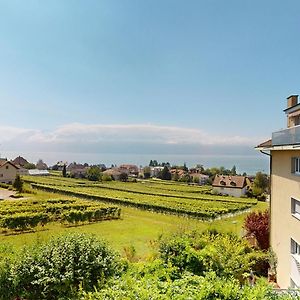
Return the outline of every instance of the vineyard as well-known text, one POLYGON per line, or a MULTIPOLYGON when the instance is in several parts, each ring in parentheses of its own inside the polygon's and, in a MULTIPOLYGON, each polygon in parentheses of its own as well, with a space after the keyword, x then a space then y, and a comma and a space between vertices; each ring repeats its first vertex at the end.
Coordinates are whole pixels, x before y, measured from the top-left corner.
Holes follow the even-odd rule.
POLYGON ((257 199, 241 198, 226 196, 211 195, 209 187, 205 187, 191 186, 179 184, 166 184, 162 182, 149 181, 131 182, 98 182, 96 183, 84 180, 79 180, 54 176, 45 178, 39 177, 40 178, 25 176, 24 180, 32 185, 33 188, 44 190, 48 192, 52 192, 109 203, 131 206, 141 209, 164 213, 169 213, 188 216, 204 220, 213 219, 219 216, 245 210, 257 204, 257 199))
POLYGON ((25 230, 33 228, 39 225, 43 226, 49 222, 60 222, 63 224, 69 224, 88 223, 110 219, 115 219, 120 217, 120 210, 118 207, 110 206, 90 201, 74 199, 68 199, 29 200, 6 200, 0 202, 0 227, 4 229, 19 230, 25 230))

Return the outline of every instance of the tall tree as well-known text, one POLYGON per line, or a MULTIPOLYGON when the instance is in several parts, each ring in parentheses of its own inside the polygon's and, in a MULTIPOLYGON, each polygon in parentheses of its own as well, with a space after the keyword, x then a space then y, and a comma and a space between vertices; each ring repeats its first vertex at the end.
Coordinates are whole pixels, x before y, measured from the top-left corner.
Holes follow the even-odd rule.
POLYGON ((65 177, 67 176, 66 166, 64 163, 62 171, 62 176, 65 177))

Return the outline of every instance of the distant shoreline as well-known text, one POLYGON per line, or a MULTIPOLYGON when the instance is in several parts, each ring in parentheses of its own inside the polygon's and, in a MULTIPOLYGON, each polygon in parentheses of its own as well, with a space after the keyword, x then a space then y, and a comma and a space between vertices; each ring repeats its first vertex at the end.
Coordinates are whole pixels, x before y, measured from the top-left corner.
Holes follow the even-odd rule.
POLYGON ((130 163, 144 166, 148 165, 151 159, 160 162, 170 162, 171 165, 183 165, 184 162, 188 167, 192 167, 198 164, 202 164, 205 168, 218 167, 223 166, 230 169, 235 165, 238 173, 242 173, 246 172, 249 175, 254 175, 259 171, 266 173, 269 173, 269 158, 261 153, 255 153, 252 155, 207 155, 175 154, 130 154, 126 153, 122 154, 112 153, 77 153, 55 152, 26 152, 6 151, 2 151, 1 156, 9 159, 13 159, 17 156, 21 155, 22 156, 31 162, 36 163, 38 159, 41 159, 49 165, 53 165, 58 161, 67 161, 68 163, 75 162, 80 163, 97 164, 102 163, 109 167, 113 164, 119 165, 123 163, 130 163))

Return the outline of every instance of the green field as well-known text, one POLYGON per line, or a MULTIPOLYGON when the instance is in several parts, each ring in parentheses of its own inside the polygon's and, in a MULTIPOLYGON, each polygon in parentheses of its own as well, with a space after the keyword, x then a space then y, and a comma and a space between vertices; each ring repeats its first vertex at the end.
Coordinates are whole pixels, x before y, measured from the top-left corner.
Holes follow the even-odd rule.
MULTIPOLYGON (((0 235, 0 242, 8 246, 13 245, 19 248, 24 245, 47 240, 51 237, 67 231, 78 232, 86 232, 93 233, 105 239, 116 249, 124 255, 124 249, 132 246, 136 249, 137 257, 143 259, 147 258, 153 252, 153 242, 157 239, 159 235, 184 230, 204 230, 208 228, 215 228, 221 231, 232 232, 242 235, 242 225, 246 212, 242 212, 229 217, 208 222, 182 216, 166 213, 156 213, 154 212, 121 205, 121 218, 117 220, 107 220, 99 222, 87 224, 88 223, 77 224, 78 226, 67 227, 59 222, 50 222, 43 227, 39 226, 30 232, 20 233, 13 233, 5 232, 0 235)), ((227 205, 231 203, 240 207, 244 207, 244 203, 249 206, 249 210, 263 210, 267 208, 267 204, 252 199, 242 198, 222 197, 206 194, 208 187, 201 187, 178 184, 166 184, 163 182, 154 182, 124 183, 118 182, 98 183, 94 183, 84 180, 67 179, 52 176, 45 178, 38 177, 34 178, 26 177, 26 180, 34 181, 39 184, 58 188, 65 189, 79 190, 88 193, 95 193, 112 192, 120 196, 120 192, 127 197, 129 193, 133 197, 151 197, 146 199, 161 198, 165 201, 178 201, 191 203, 198 207, 196 203, 204 203, 210 209, 214 209, 214 204, 217 211, 223 203, 227 205), (157 193, 164 193, 165 190, 165 195, 176 195, 176 197, 163 197, 151 195, 157 193), (177 195, 186 196, 191 198, 177 198, 177 195), (134 193, 133 191, 144 192, 145 194, 134 193), (207 200, 201 200, 202 197, 207 200)), ((44 192, 36 189, 36 194, 24 194, 24 197, 28 200, 67 199, 73 198, 64 194, 44 192)), ((81 198, 81 202, 88 201, 81 198)), ((16 201, 24 201, 20 199, 16 201)))

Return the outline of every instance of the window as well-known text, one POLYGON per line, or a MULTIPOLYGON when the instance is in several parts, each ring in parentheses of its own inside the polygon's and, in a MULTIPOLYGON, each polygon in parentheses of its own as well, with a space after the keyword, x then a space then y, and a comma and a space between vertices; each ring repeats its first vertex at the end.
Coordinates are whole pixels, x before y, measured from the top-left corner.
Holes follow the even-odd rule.
POLYGON ((6 166, 6 169, 9 169, 9 166, 6 166))
POLYGON ((291 211, 292 215, 299 219, 300 219, 300 201, 297 200, 293 198, 291 198, 291 211))
POLYGON ((300 175, 300 157, 293 157, 292 159, 292 163, 291 170, 293 174, 300 175))
POLYGON ((298 255, 300 255, 300 245, 295 241, 291 238, 291 254, 298 255))
POLYGON ((0 174, 0 177, 3 177, 3 174, 0 174))

